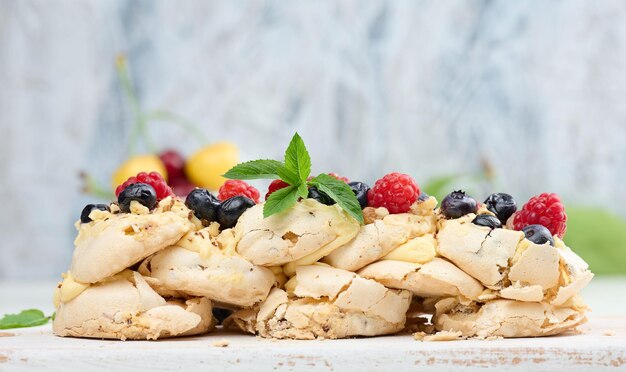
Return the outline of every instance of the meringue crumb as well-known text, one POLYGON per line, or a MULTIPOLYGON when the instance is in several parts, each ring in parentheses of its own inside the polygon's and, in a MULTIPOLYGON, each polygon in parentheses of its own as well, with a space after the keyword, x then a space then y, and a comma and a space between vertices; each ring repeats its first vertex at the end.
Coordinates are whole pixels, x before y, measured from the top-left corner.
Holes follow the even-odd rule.
POLYGON ((605 331, 604 329, 603 335, 606 336, 615 336, 616 334, 616 332, 614 330, 610 329, 606 329, 605 331))
POLYGON ((213 343, 212 346, 217 347, 228 347, 230 343, 227 339, 222 339, 213 343))
POLYGON ((14 333, 6 332, 0 332, 0 337, 12 337, 16 335, 14 333))
POLYGON ((486 341, 492 341, 502 339, 505 337, 501 336, 500 336, 493 335, 489 336, 483 339, 486 341))
POLYGON ((417 332, 413 335, 416 340, 423 341, 448 341, 463 340, 468 337, 463 336, 461 331, 440 331, 434 334, 427 334, 424 332, 417 332))

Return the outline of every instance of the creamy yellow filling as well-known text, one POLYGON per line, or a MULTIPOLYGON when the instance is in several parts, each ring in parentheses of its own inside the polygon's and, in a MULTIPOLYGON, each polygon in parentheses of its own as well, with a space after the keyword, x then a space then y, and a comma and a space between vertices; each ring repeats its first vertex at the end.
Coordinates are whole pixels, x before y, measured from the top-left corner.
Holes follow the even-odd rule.
POLYGON ((284 284, 284 288, 288 295, 293 296, 295 291, 295 289, 297 286, 298 285, 297 276, 293 276, 284 284))
POLYGON ((54 304, 57 309, 60 303, 65 303, 70 301, 79 295, 91 285, 75 281, 70 271, 66 273, 62 274, 63 281, 62 281, 57 289, 54 294, 54 304))
POLYGON ((78 296, 92 285, 114 281, 122 278, 130 281, 134 283, 133 272, 127 268, 126 270, 107 278, 97 283, 92 284, 77 282, 73 277, 70 271, 61 275, 63 280, 55 290, 53 299, 54 305, 57 309, 60 304, 69 302, 78 296))
POLYGON ((423 236, 411 239, 398 247, 385 256, 380 259, 385 260, 395 260, 413 263, 423 264, 432 260, 436 255, 437 242, 433 234, 428 234, 423 236))

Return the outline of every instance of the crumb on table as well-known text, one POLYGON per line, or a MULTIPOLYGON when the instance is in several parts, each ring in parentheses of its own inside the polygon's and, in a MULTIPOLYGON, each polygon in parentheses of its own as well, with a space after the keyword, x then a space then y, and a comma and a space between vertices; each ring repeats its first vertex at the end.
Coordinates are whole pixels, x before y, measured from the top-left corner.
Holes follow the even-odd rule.
POLYGON ((604 329, 603 335, 608 336, 615 336, 616 334, 616 332, 614 330, 610 329, 606 329, 605 331, 604 329))
POLYGON ((228 347, 229 345, 229 341, 226 339, 222 339, 213 343, 212 346, 217 347, 228 347))

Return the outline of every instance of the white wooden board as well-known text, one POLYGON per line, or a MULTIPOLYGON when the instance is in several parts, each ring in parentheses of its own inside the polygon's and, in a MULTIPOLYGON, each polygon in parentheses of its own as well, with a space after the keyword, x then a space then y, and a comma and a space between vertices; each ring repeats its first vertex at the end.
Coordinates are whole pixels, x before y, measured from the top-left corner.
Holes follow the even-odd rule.
POLYGON ((487 341, 473 340, 446 342, 420 342, 407 335, 360 339, 309 341, 277 341, 220 331, 204 336, 152 342, 142 341, 109 341, 54 337, 49 326, 10 331, 16 336, 0 337, 0 371, 24 371, 41 368, 47 371, 96 370, 196 370, 200 369, 225 371, 234 370, 300 370, 310 368, 329 370, 401 370, 416 369, 428 371, 440 371, 452 368, 466 370, 483 370, 487 367, 506 368, 511 371, 602 370, 626 370, 626 318, 620 317, 591 318, 589 323, 581 328, 584 334, 541 338, 513 339, 487 341), (226 348, 213 346, 219 340, 227 340, 229 344, 226 348), (615 332, 614 336, 603 335, 608 328, 615 332))

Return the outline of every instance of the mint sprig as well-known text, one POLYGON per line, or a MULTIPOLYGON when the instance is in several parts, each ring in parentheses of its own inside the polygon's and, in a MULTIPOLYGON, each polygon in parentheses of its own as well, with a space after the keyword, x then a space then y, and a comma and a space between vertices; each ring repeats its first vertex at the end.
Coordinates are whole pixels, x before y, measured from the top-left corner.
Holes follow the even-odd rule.
POLYGON ((309 185, 314 186, 320 191, 324 193, 337 202, 338 205, 359 222, 363 223, 363 216, 361 207, 354 193, 348 184, 329 175, 325 174, 321 174, 313 178, 309 183, 309 185))
POLYGON ((279 161, 267 159, 263 159, 259 160, 255 160, 241 163, 232 168, 224 174, 224 177, 231 179, 246 180, 275 178, 280 168, 284 168, 284 164, 279 161))
POLYGON ((363 217, 361 209, 356 197, 349 186, 344 182, 328 175, 322 174, 308 181, 311 171, 311 158, 301 137, 295 132, 285 152, 284 162, 273 160, 264 159, 245 162, 237 165, 224 174, 225 178, 242 180, 261 179, 274 179, 278 178, 290 185, 271 194, 266 201, 263 210, 264 217, 268 217, 286 210, 293 206, 299 198, 306 198, 308 194, 308 187, 315 186, 320 191, 326 194, 332 199, 351 216, 363 224, 363 217))
POLYGON ((17 314, 7 314, 3 316, 0 320, 0 329, 24 328, 37 326, 46 324, 53 317, 46 317, 42 311, 37 309, 30 309, 28 310, 24 310, 17 314))
POLYGON ((287 187, 280 189, 274 192, 270 195, 266 201, 264 206, 263 213, 264 217, 268 217, 274 214, 279 213, 289 208, 297 202, 298 198, 298 186, 291 185, 287 187))
POLYGON ((295 133, 285 153, 284 164, 285 162, 285 168, 296 174, 302 182, 307 182, 307 179, 311 171, 311 158, 301 137, 296 133, 295 133))

